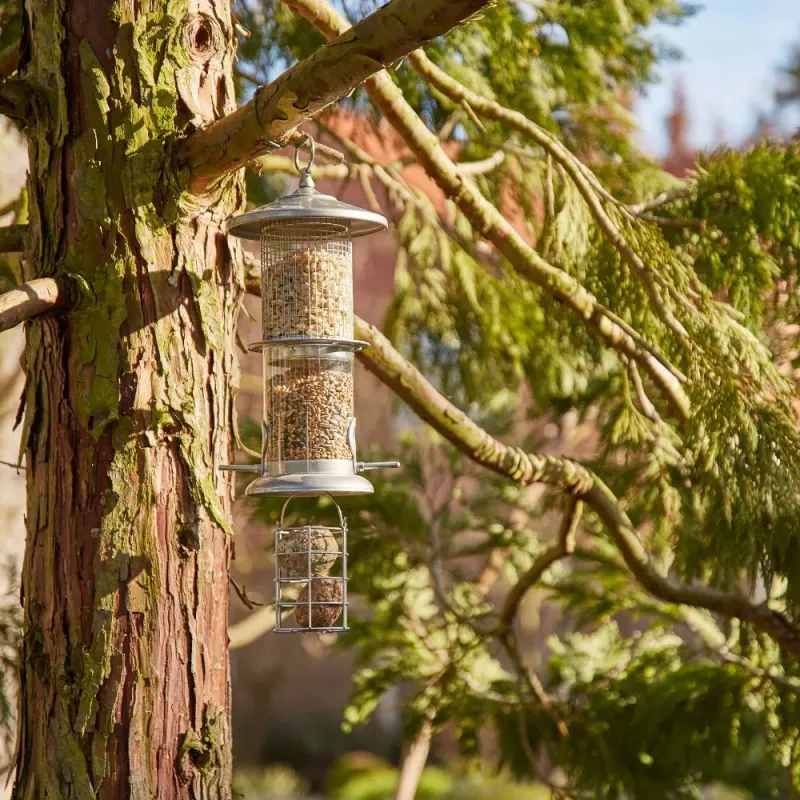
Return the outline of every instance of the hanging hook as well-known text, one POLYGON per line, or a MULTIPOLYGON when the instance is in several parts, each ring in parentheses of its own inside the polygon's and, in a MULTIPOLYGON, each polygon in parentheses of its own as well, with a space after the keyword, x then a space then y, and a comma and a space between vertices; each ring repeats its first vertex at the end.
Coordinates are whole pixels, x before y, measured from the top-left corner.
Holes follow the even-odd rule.
POLYGON ((315 141, 311 135, 305 134, 303 140, 296 146, 294 157, 294 164, 300 176, 300 187, 313 187, 314 183, 311 174, 315 159, 316 153, 316 145, 315 141), (300 151, 306 144, 310 144, 310 154, 309 161, 306 167, 302 168, 300 164, 300 151))

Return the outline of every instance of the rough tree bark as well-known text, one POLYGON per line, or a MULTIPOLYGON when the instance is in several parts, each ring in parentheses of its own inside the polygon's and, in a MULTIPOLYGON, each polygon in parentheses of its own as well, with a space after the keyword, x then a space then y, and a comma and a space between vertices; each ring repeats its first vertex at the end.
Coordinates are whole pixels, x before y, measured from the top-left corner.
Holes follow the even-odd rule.
POLYGON ((220 224, 243 204, 241 178, 228 177, 201 199, 183 194, 169 172, 170 138, 216 119, 235 108, 231 71, 235 43, 228 0, 157 1, 98 0, 28 0, 20 74, 35 90, 30 141, 28 279, 70 276, 84 293, 84 304, 69 315, 44 317, 28 324, 24 438, 27 472, 27 545, 23 581, 25 617, 16 798, 225 798, 230 796, 230 714, 226 622, 228 604, 229 486, 215 468, 231 458, 230 434, 237 366, 232 343, 243 278, 220 224))

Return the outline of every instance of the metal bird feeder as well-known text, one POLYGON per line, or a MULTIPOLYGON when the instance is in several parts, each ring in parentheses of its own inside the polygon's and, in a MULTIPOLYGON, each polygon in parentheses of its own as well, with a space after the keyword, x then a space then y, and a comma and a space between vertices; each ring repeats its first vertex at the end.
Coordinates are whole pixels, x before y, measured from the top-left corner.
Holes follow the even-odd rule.
POLYGON ((333 500, 338 515, 339 527, 314 526, 286 527, 284 518, 291 496, 283 506, 279 523, 275 532, 275 586, 276 632, 285 633, 312 632, 342 632, 348 630, 347 619, 348 608, 347 589, 347 528, 346 521, 338 504, 333 500))
POLYGON ((399 462, 359 462, 356 455, 353 375, 354 353, 368 345, 354 338, 352 240, 387 229, 387 221, 382 215, 353 206, 316 190, 311 175, 315 152, 314 140, 307 136, 311 151, 309 164, 301 169, 298 148, 294 160, 300 176, 299 189, 276 201, 232 219, 227 227, 232 235, 261 241, 262 340, 249 348, 263 353, 264 401, 261 464, 254 467, 228 466, 222 469, 252 470, 261 474, 246 490, 247 495, 355 495, 372 493, 373 487, 360 473, 369 469, 399 467, 399 462))

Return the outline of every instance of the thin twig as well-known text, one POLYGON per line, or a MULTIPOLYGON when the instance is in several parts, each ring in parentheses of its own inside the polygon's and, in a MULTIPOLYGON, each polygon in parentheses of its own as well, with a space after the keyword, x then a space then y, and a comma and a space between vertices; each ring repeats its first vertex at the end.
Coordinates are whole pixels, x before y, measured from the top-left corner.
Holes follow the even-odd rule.
POLYGON ((636 204, 630 204, 626 207, 631 213, 639 215, 679 200, 687 198, 691 196, 693 192, 691 185, 674 190, 664 191, 646 201, 636 204))
POLYGON ((643 384, 642 379, 635 362, 628 360, 628 372, 638 400, 643 415, 656 424, 664 424, 654 405, 647 395, 643 384))
POLYGON ((547 693, 536 672, 525 664, 516 642, 516 638, 512 631, 505 631, 498 639, 513 663, 518 675, 523 679, 531 695, 552 719, 560 736, 565 737, 569 734, 567 725, 552 699, 547 693))
POLYGON ((249 610, 253 610, 257 607, 263 606, 265 604, 253 601, 248 597, 246 587, 240 587, 231 575, 229 576, 229 580, 240 600, 249 610))
POLYGON ((638 219, 658 225, 665 228, 691 228, 704 230, 708 222, 703 219, 677 218, 672 218, 654 215, 646 213, 637 213, 638 219))
POLYGON ((538 583, 544 573, 555 562, 572 554, 575 547, 575 536, 582 514, 583 504, 580 500, 572 498, 568 509, 564 516, 559 532, 557 542, 548 548, 535 560, 533 564, 518 580, 507 596, 500 614, 496 634, 501 636, 505 634, 512 626, 519 607, 526 593, 538 583))
POLYGON ((437 134, 439 140, 443 142, 448 140, 452 134, 456 126, 460 121, 462 117, 462 109, 456 109, 450 114, 445 122, 439 130, 437 134))

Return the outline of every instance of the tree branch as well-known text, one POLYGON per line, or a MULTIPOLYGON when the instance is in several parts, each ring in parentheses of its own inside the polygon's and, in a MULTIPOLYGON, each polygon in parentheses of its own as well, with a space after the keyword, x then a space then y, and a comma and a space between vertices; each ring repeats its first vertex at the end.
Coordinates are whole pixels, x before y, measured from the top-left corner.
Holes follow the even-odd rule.
POLYGON ((43 278, 33 280, 0 295, 0 332, 14 327, 22 322, 52 311, 65 309, 74 305, 74 298, 71 292, 53 278, 43 278))
POLYGON ((22 252, 25 248, 25 240, 28 228, 28 225, 10 225, 8 226, 0 227, 0 253, 5 252, 22 252))
MULTIPOLYGON (((537 673, 525 663, 517 643, 514 633, 510 630, 506 630, 503 634, 498 636, 498 640, 511 660, 519 677, 526 685, 531 695, 549 715, 553 721, 558 732, 562 737, 566 737, 569 732, 561 713, 544 687, 537 673)), ((535 758, 531 763, 535 764, 535 758)))
MULTIPOLYGON (((237 649, 245 646, 255 641, 266 633, 275 629, 276 615, 274 603, 261 608, 240 621, 229 626, 228 635, 230 649, 237 649)), ((290 608, 287 613, 292 613, 290 608)))
POLYGON ((8 46, 0 52, 0 81, 7 79, 16 71, 19 59, 19 43, 15 42, 8 46))
POLYGON ((693 191, 692 187, 688 186, 679 188, 675 190, 662 192, 648 200, 637 204, 631 204, 626 207, 632 213, 639 215, 645 212, 653 210, 681 199, 687 198, 691 196, 693 191))
POLYGON ((398 784, 394 796, 394 800, 412 800, 416 797, 418 785, 428 757, 433 735, 433 725, 431 719, 427 718, 415 737, 404 750, 400 765, 398 784))
POLYGON ((500 614, 496 635, 503 637, 511 628, 519 606, 525 595, 530 589, 536 585, 546 571, 555 562, 571 554, 575 547, 575 536, 582 513, 583 504, 580 500, 572 499, 571 504, 562 522, 557 542, 548 548, 536 559, 534 563, 518 580, 507 596, 500 614))
POLYGON ((643 260, 629 244, 619 228, 603 206, 601 196, 609 199, 618 208, 625 210, 601 184, 589 168, 548 132, 522 114, 506 107, 469 89, 438 67, 421 50, 417 50, 408 57, 416 71, 442 93, 456 103, 466 102, 483 116, 501 123, 533 140, 564 169, 582 196, 596 224, 631 268, 640 275, 652 303, 661 319, 677 337, 679 341, 689 341, 689 335, 683 326, 661 299, 654 285, 654 281, 661 281, 661 276, 645 264, 643 260))
POLYGON ((298 125, 340 98, 350 93, 372 74, 403 57, 422 44, 442 35, 480 10, 489 0, 392 0, 348 31, 287 71, 270 84, 259 89, 251 101, 203 130, 193 134, 178 144, 175 163, 183 184, 194 193, 206 191, 215 181, 238 169, 271 148, 270 140, 282 146, 298 125))
POLYGON ((494 438, 448 400, 411 364, 405 360, 376 328, 357 318, 355 336, 371 345, 357 355, 363 365, 408 404, 420 418, 427 422, 458 449, 476 462, 523 485, 544 483, 584 502, 602 521, 631 573, 651 595, 667 602, 705 608, 728 618, 738 618, 771 637, 785 651, 800 661, 800 634, 785 616, 764 604, 756 604, 741 594, 698 585, 682 583, 661 575, 651 562, 635 528, 617 498, 598 476, 579 463, 567 458, 543 455, 507 445, 494 438))
MULTIPOLYGON (((491 242, 519 274, 539 286, 555 299, 579 315, 590 328, 610 347, 634 360, 645 369, 668 400, 674 413, 685 420, 690 414, 689 400, 666 359, 653 356, 653 349, 632 329, 620 326, 616 317, 612 315, 572 276, 549 263, 527 243, 495 206, 484 197, 470 179, 462 174, 444 151, 437 136, 426 127, 386 72, 382 71, 365 81, 365 88, 370 98, 403 139, 411 151, 443 191, 458 207, 479 235, 491 242)), ((286 4, 314 25, 328 38, 348 30, 349 24, 326 0, 283 0, 286 4)))

